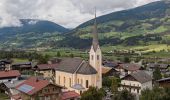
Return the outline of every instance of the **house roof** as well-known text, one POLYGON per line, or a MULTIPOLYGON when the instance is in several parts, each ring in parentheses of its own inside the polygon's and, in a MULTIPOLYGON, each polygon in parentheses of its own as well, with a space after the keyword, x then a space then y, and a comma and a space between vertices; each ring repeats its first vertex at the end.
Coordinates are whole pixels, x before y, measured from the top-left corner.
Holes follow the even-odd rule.
POLYGON ((19 71, 17 70, 10 70, 8 71, 0 71, 0 78, 4 78, 13 77, 19 77, 21 75, 19 71))
POLYGON ((128 75, 123 78, 124 80, 127 76, 131 76, 138 81, 138 82, 143 83, 150 81, 152 81, 152 77, 145 72, 141 70, 136 72, 135 72, 128 75))
POLYGON ((64 58, 56 69, 55 67, 56 70, 70 73, 76 73, 74 72, 81 74, 87 74, 85 75, 92 74, 96 74, 97 72, 95 69, 82 59, 80 58, 65 58, 65 60, 64 58))
POLYGON ((104 67, 102 67, 102 74, 105 74, 111 70, 112 70, 112 68, 104 67))
POLYGON ((120 66, 124 69, 128 70, 129 71, 135 71, 140 69, 140 66, 136 64, 132 64, 128 63, 126 64, 120 64, 120 66))
POLYGON ((58 67, 59 64, 41 64, 37 65, 38 69, 41 70, 54 69, 57 67, 58 67))
POLYGON ((63 92, 61 96, 61 100, 66 100, 74 98, 79 98, 81 96, 79 94, 74 91, 66 91, 68 92, 63 92))
POLYGON ((166 69, 169 65, 168 64, 164 64, 154 63, 149 63, 147 66, 151 68, 155 68, 158 67, 162 69, 166 69))
POLYGON ((156 81, 159 82, 170 81, 170 77, 166 78, 164 78, 156 81))
MULTIPOLYGON (((29 95, 32 95, 36 93, 48 85, 51 84, 48 80, 41 80, 36 77, 30 77, 29 79, 23 82, 17 86, 16 85, 16 89, 20 91, 29 95)), ((61 88, 63 87, 59 86, 57 86, 61 88)))
POLYGON ((15 80, 17 81, 4 82, 5 85, 9 88, 14 88, 18 85, 25 81, 26 80, 15 80))

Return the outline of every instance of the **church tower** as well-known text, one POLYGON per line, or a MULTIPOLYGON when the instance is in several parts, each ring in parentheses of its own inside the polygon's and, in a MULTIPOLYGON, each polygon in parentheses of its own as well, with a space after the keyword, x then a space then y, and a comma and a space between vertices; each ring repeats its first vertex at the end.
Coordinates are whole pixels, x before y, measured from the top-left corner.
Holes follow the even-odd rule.
POLYGON ((93 30, 92 36, 93 34, 93 39, 91 49, 89 53, 89 62, 92 67, 96 69, 97 73, 96 78, 96 87, 101 88, 102 88, 102 55, 101 50, 99 45, 98 36, 97 29, 96 14, 96 10, 95 12, 95 16, 93 30))

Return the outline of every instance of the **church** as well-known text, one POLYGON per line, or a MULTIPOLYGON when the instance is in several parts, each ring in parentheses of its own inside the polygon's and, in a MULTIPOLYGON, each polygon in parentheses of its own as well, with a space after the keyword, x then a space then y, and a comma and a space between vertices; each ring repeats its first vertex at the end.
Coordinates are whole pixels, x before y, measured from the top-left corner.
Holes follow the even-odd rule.
POLYGON ((65 87, 68 90, 73 90, 80 94, 84 91, 88 89, 91 86, 99 88, 102 88, 102 55, 101 50, 99 45, 97 29, 96 14, 95 15, 93 30, 92 35, 93 35, 93 39, 90 52, 89 53, 89 58, 88 62, 80 58, 67 58, 63 59, 59 65, 55 70, 55 83, 65 87))

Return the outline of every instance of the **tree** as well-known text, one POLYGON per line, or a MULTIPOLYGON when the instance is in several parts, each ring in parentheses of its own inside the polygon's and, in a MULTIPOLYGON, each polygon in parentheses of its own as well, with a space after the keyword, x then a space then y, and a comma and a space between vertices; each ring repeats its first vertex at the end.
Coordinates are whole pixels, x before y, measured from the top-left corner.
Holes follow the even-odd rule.
POLYGON ((72 54, 68 55, 72 58, 74 57, 74 54, 70 53, 72 54))
POLYGON ((112 80, 111 87, 111 89, 112 93, 116 93, 118 91, 118 87, 119 83, 117 78, 114 77, 110 79, 112 80))
POLYGON ((102 100, 103 96, 104 98, 104 94, 105 94, 103 89, 98 89, 95 87, 89 87, 89 89, 87 91, 83 92, 81 96, 81 100, 102 100))
POLYGON ((124 91, 119 92, 113 96, 113 100, 135 100, 135 96, 126 90, 122 90, 124 91))
POLYGON ((57 57, 61 57, 61 55, 59 51, 57 53, 57 57))
POLYGON ((141 92, 140 100, 170 100, 170 95, 169 97, 170 89, 170 88, 165 88, 153 87, 153 89, 152 90, 148 89, 146 89, 142 91, 141 92))
POLYGON ((157 66, 154 72, 153 71, 153 76, 154 80, 158 80, 162 78, 161 71, 160 73, 160 68, 158 67, 157 66))
POLYGON ((130 61, 129 57, 124 57, 123 61, 126 63, 129 63, 130 61))

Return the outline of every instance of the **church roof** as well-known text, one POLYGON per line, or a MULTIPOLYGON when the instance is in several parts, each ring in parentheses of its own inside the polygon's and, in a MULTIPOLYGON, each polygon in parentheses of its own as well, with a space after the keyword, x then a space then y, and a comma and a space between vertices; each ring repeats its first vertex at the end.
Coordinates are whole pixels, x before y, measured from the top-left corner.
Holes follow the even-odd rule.
POLYGON ((83 74, 87 75, 92 74, 96 74, 97 72, 95 69, 82 59, 80 58, 65 58, 65 60, 64 58, 56 69, 55 67, 56 70, 70 73, 75 73, 75 72, 79 74, 83 74))
POLYGON ((82 74, 88 75, 89 74, 96 74, 97 72, 89 63, 85 62, 83 62, 82 66, 81 66, 77 72, 77 73, 82 74))

